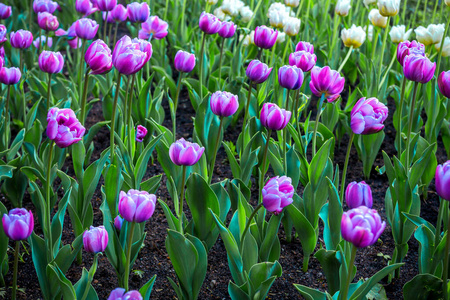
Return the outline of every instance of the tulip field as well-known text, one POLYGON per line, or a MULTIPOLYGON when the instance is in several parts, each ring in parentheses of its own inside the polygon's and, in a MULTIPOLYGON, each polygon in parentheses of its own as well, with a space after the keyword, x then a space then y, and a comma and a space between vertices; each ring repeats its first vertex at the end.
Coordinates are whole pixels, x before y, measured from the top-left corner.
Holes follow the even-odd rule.
POLYGON ((450 243, 450 0, 137 0, 0 0, 0 289, 0 299, 88 300, 209 299, 255 300, 268 299, 345 300, 382 299, 450 299, 449 271, 450 243))

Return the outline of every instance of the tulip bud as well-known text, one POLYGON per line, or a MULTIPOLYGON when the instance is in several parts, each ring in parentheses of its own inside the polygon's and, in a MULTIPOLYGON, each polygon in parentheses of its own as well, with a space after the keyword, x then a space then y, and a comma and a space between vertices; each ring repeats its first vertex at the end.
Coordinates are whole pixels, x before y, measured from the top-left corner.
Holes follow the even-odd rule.
POLYGON ((270 25, 271 26, 275 28, 282 29, 284 25, 286 18, 290 17, 289 16, 289 14, 284 10, 271 10, 268 12, 268 16, 270 25))
POLYGON ((122 227, 124 219, 121 216, 117 215, 114 220, 114 226, 116 229, 116 230, 120 231, 122 227))
POLYGON ((252 60, 248 66, 246 70, 246 74, 249 79, 253 82, 257 84, 259 84, 265 82, 270 74, 272 70, 272 68, 268 68, 268 66, 258 60, 252 60))
POLYGON ((331 69, 327 66, 322 68, 315 66, 311 71, 311 75, 310 88, 313 94, 314 94, 318 97, 320 97, 324 94, 328 102, 332 102, 336 100, 340 95, 344 88, 345 80, 337 71, 331 69))
POLYGON ((269 129, 278 131, 284 129, 291 117, 291 112, 284 109, 279 108, 276 104, 272 103, 264 103, 260 113, 260 120, 263 126, 269 129))
POLYGON ((232 19, 226 14, 225 14, 221 8, 222 7, 217 7, 214 11, 213 13, 215 17, 216 16, 220 21, 227 21, 232 19))
POLYGON ((356 134, 372 134, 381 131, 384 127, 383 123, 386 119, 388 115, 388 108, 384 104, 380 102, 375 98, 370 98, 366 99, 365 97, 359 100, 355 105, 352 110, 351 115, 351 127, 352 131, 356 134))
POLYGON ((88 252, 95 253, 104 252, 108 244, 108 234, 104 226, 95 227, 90 225, 90 229, 85 231, 83 234, 83 243, 84 249, 88 252))
POLYGON ((52 38, 50 37, 49 36, 48 41, 46 36, 42 36, 37 38, 33 41, 33 43, 34 47, 38 49, 39 49, 41 45, 44 45, 47 41, 47 45, 50 49, 51 48, 53 43, 52 42, 52 38))
POLYGON ((361 26, 356 27, 355 23, 348 29, 343 29, 341 33, 341 37, 345 46, 348 47, 359 48, 364 42, 366 37, 366 33, 361 26))
POLYGON ((244 6, 239 9, 239 13, 241 16, 241 21, 247 23, 250 21, 253 16, 254 13, 253 12, 250 8, 249 6, 244 6))
POLYGON ((56 9, 59 9, 59 7, 58 3, 50 0, 34 0, 33 3, 33 9, 35 13, 46 12, 53 14, 56 9))
POLYGON ((210 5, 214 5, 217 4, 218 0, 206 0, 206 3, 210 5))
POLYGON ((0 19, 6 19, 10 17, 12 11, 11 6, 8 6, 2 3, 0 3, 0 19))
POLYGON ((436 63, 432 63, 427 57, 420 55, 412 54, 405 57, 403 67, 403 71, 406 78, 410 80, 415 82, 426 83, 430 81, 433 77, 436 67, 436 63))
POLYGON ((404 61, 405 57, 411 54, 416 54, 420 55, 425 56, 425 47, 423 44, 419 43, 416 41, 408 42, 410 41, 406 41, 398 44, 397 49, 397 59, 399 63, 403 66, 404 61))
POLYGON ((235 33, 237 26, 232 22, 223 22, 222 21, 221 26, 217 34, 223 38, 231 38, 235 33))
POLYGON ((139 38, 147 40, 152 36, 152 38, 159 40, 167 36, 168 32, 168 23, 162 20, 157 16, 150 16, 146 21, 141 24, 141 28, 142 28, 139 32, 139 38))
POLYGON ((272 178, 267 182, 262 190, 263 204, 267 211, 273 212, 276 216, 282 212, 283 208, 289 205, 293 202, 294 189, 292 185, 292 179, 286 176, 278 176, 272 178))
POLYGON ((109 72, 112 68, 112 56, 111 51, 107 45, 101 40, 96 40, 89 46, 85 54, 85 60, 87 64, 91 70, 90 74, 103 74, 109 72))
POLYGON ((298 6, 300 1, 301 0, 285 0, 284 3, 285 1, 285 5, 290 6, 288 7, 294 8, 298 6))
POLYGON ((132 3, 127 5, 128 17, 131 23, 142 23, 146 21, 149 17, 150 13, 150 9, 147 3, 140 3, 134 2, 132 3))
POLYGON ((12 85, 16 84, 20 81, 21 77, 21 71, 17 68, 13 67, 9 68, 4 67, 0 69, 0 82, 6 85, 12 85))
POLYGON ((438 86, 440 91, 446 98, 450 98, 450 71, 446 71, 441 73, 438 78, 438 86))
POLYGON ((59 23, 56 16, 54 16, 50 13, 46 12, 41 12, 39 13, 38 14, 38 24, 41 29, 48 31, 54 31, 58 29, 59 25, 59 23))
MULTIPOLYGON (((446 37, 444 40, 442 52, 442 57, 446 57, 450 56, 450 37, 446 37)), ((439 53, 441 50, 441 42, 435 44, 435 48, 439 53)))
POLYGON ((282 66, 278 71, 278 79, 280 86, 290 90, 296 90, 300 88, 303 82, 304 78, 304 76, 303 71, 295 66, 291 66, 287 65, 289 66, 282 66))
POLYGON ((289 17, 285 20, 284 24, 283 29, 286 34, 291 37, 297 35, 299 31, 301 22, 300 19, 293 17, 289 17))
POLYGON ((263 25, 261 26, 256 27, 254 37, 254 42, 257 47, 264 49, 268 49, 272 48, 275 43, 277 39, 278 31, 272 29, 267 27, 263 25))
POLYGON ((394 43, 398 43, 403 42, 409 39, 411 32, 412 34, 412 29, 409 29, 407 32, 405 25, 396 25, 398 26, 393 26, 389 33, 391 38, 391 41, 394 43))
POLYGON ((104 22, 105 20, 108 24, 112 24, 115 23, 115 22, 110 12, 108 12, 102 11, 104 12, 100 12, 102 13, 102 18, 104 22))
POLYGON ((122 190, 119 195, 119 201, 118 210, 123 219, 129 222, 133 222, 140 223, 147 221, 153 214, 155 209, 156 201, 156 196, 145 191, 131 189, 126 193, 122 190))
POLYGON ((136 138, 135 138, 137 142, 143 142, 143 140, 147 134, 148 131, 147 130, 144 126, 140 125, 138 125, 136 131, 136 138))
POLYGON ((123 36, 117 43, 114 49, 112 57, 114 67, 122 74, 129 75, 134 74, 141 70, 144 65, 149 59, 149 52, 144 52, 140 50, 140 44, 134 42, 127 36, 123 36))
POLYGON ((386 17, 391 16, 395 16, 398 14, 400 7, 400 0, 378 0, 378 8, 380 12, 380 14, 386 17))
POLYGON ((10 210, 8 214, 3 214, 2 221, 3 229, 7 237, 15 241, 26 240, 31 234, 34 228, 34 218, 32 212, 27 210, 23 208, 16 208, 11 210, 10 210))
POLYGON ((440 43, 442 40, 445 29, 444 24, 440 24, 436 25, 434 24, 430 24, 427 28, 420 26, 414 30, 416 37, 419 42, 424 44, 426 46, 438 43, 440 43))
POLYGON ((49 110, 47 117, 48 125, 47 126, 46 133, 49 139, 54 141, 56 145, 60 148, 65 148, 80 141, 83 137, 85 132, 85 128, 81 124, 76 117, 74 111, 68 108, 66 109, 61 109, 54 107, 49 110))
POLYGON ((113 290, 107 300, 144 300, 139 292, 140 291, 132 290, 125 293, 126 290, 122 288, 115 288, 117 289, 113 290))
POLYGON ((223 12, 228 15, 232 17, 236 17, 238 15, 239 11, 240 8, 244 6, 244 4, 242 1, 230 0, 223 0, 221 6, 220 6, 223 12))
POLYGON ((383 232, 386 226, 386 224, 381 218, 375 209, 371 209, 364 206, 359 207, 343 213, 341 221, 341 232, 343 239, 351 243, 358 248, 362 248, 370 246, 376 243, 376 242, 383 232))
POLYGON ((338 0, 338 1, 335 7, 335 13, 340 16, 343 17, 347 16, 351 7, 350 2, 350 0, 338 0))
POLYGON ((296 51, 304 51, 308 52, 312 54, 314 54, 314 47, 311 43, 302 41, 300 41, 296 46, 295 52, 296 51))
POLYGON ((244 37, 243 46, 246 47, 250 46, 250 45, 254 44, 254 37, 255 31, 251 31, 249 35, 247 35, 244 37))
POLYGON ((228 92, 216 91, 218 92, 213 93, 210 100, 210 106, 213 113, 218 116, 223 117, 227 117, 232 115, 236 112, 239 107, 238 96, 232 94, 228 92))
POLYGON ((369 14, 368 17, 373 26, 384 28, 387 26, 387 22, 388 18, 381 15, 378 9, 372 9, 369 14))
POLYGON ((213 34, 217 33, 220 29, 221 25, 221 21, 214 15, 210 14, 211 13, 202 12, 202 13, 199 19, 199 26, 202 31, 207 34, 213 34))
POLYGON ((306 51, 296 51, 298 52, 291 53, 289 57, 289 63, 291 66, 295 66, 299 68, 304 72, 308 72, 315 66, 317 59, 316 55, 306 51))
POLYGON ((135 38, 131 41, 134 43, 139 45, 139 47, 138 49, 146 54, 146 61, 147 63, 150 59, 152 55, 152 45, 151 43, 147 41, 142 39, 135 38))
POLYGON ((108 12, 113 10, 116 6, 117 4, 117 0, 95 0, 96 4, 96 5, 100 11, 104 12, 108 11, 108 12))
POLYGON ((21 49, 25 49, 30 47, 33 41, 33 36, 31 32, 29 31, 23 30, 21 29, 15 32, 11 32, 10 38, 10 42, 12 47, 21 49))
POLYGON ((195 55, 181 50, 179 50, 176 55, 174 59, 174 63, 175 69, 179 71, 180 72, 188 73, 192 71, 194 69, 195 65, 195 55))
POLYGON ((87 18, 83 18, 77 21, 76 20, 75 31, 77 36, 82 39, 86 40, 90 40, 94 38, 97 33, 99 26, 95 20, 89 19, 87 18))
POLYGON ((446 163, 438 165, 436 169, 435 178, 435 185, 437 194, 443 199, 449 201, 450 201, 450 160, 446 162, 446 163))
POLYGON ((127 8, 125 8, 122 4, 118 4, 110 13, 112 18, 115 22, 124 22, 126 21, 128 17, 128 13, 127 8))
POLYGON ((44 72, 53 74, 61 72, 62 69, 64 65, 64 60, 60 52, 44 51, 40 54, 38 61, 40 69, 44 72))
POLYGON ((87 16, 97 11, 99 9, 96 7, 94 7, 93 3, 89 0, 76 0, 75 5, 75 7, 76 11, 85 16, 87 16))
POLYGON ((204 147, 200 147, 197 143, 192 143, 184 140, 184 137, 171 144, 169 151, 169 155, 172 161, 175 165, 182 166, 191 166, 197 163, 201 157, 205 149, 204 147))
POLYGON ((370 186, 363 181, 358 183, 355 181, 350 183, 347 187, 345 194, 345 199, 348 207, 351 209, 357 208, 361 206, 365 206, 371 209, 373 204, 372 196, 372 192, 370 186))

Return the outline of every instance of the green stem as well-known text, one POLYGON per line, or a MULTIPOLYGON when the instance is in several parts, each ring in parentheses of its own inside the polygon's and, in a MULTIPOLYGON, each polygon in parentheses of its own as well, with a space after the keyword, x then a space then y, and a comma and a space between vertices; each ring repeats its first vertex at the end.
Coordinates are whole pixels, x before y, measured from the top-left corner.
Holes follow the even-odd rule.
POLYGON ((179 224, 180 226, 179 231, 182 235, 184 230, 183 225, 183 205, 185 193, 186 174, 186 166, 183 166, 182 169, 182 181, 180 197, 178 213, 179 213, 178 218, 179 216, 179 224))
POLYGON ((82 42, 81 53, 80 55, 79 70, 78 80, 79 92, 78 96, 81 97, 82 93, 82 85, 81 80, 82 82, 82 78, 81 74, 83 73, 84 67, 84 63, 83 56, 85 52, 86 40, 83 39, 82 42))
MULTIPOLYGON (((22 105, 23 121, 25 128, 26 126, 26 101, 24 87, 22 84, 22 90, 21 88, 22 96, 22 105)), ((24 51, 20 50, 20 69, 22 73, 23 79, 25 76, 24 63, 23 56, 23 52, 24 51)))
POLYGON ((447 233, 447 237, 444 255, 444 261, 443 280, 443 290, 444 300, 448 300, 449 299, 448 294, 448 290, 447 285, 448 285, 447 281, 448 277, 448 262, 449 256, 450 242, 450 238, 448 235, 448 228, 450 228, 450 216, 448 219, 447 233))
POLYGON ((222 41, 220 50, 219 67, 219 77, 218 75, 219 83, 219 87, 220 85, 221 78, 222 64, 223 52, 225 40, 225 38, 222 38, 222 41))
POLYGON ((88 274, 88 278, 84 292, 82 297, 81 300, 86 300, 89 293, 89 292, 93 278, 94 275, 96 271, 98 263, 98 257, 99 253, 96 253, 94 256, 93 265, 92 263, 91 269, 90 269, 88 274))
MULTIPOLYGON (((287 126, 286 126, 283 131, 283 137, 284 141, 283 142, 283 153, 284 171, 285 175, 287 175, 287 151, 288 135, 288 131, 287 126)), ((289 110, 289 95, 290 91, 288 88, 287 92, 286 105, 286 110, 289 110)))
MULTIPOLYGON (((423 12, 422 24, 425 24, 427 12, 427 4, 428 0, 425 0, 423 12)), ((436 2, 438 2, 437 0, 436 2)), ((445 36, 444 37, 445 39, 445 36)))
POLYGON ((136 223, 131 221, 128 234, 127 245, 127 250, 126 261, 125 270, 124 287, 127 292, 129 289, 129 277, 130 271, 131 265, 130 267, 131 261, 131 254, 132 244, 133 240, 132 240, 134 232, 135 225, 136 223))
POLYGON ((317 115, 315 123, 314 132, 312 138, 312 158, 315 156, 316 152, 316 139, 318 128, 318 126, 322 112, 322 108, 325 98, 325 94, 322 94, 319 104, 317 115))
POLYGON ((111 123, 110 134, 110 139, 111 159, 111 163, 114 163, 115 154, 114 147, 114 141, 115 123, 117 106, 118 96, 120 92, 121 75, 122 74, 118 73, 118 76, 116 88, 114 101, 112 109, 111 123))
POLYGON ((351 256, 350 261, 347 267, 347 283, 342 292, 341 295, 340 299, 345 300, 347 300, 348 296, 347 297, 350 283, 352 279, 351 277, 355 259, 356 255, 356 251, 357 249, 352 243, 351 245, 351 256))
POLYGON ((396 55, 392 55, 392 58, 390 63, 380 83, 378 87, 378 90, 380 90, 388 76, 391 69, 393 65, 396 60, 396 55))
POLYGON ((419 8, 421 1, 422 0, 418 0, 417 2, 416 9, 415 7, 413 18, 412 18, 410 23, 408 27, 406 28, 414 28, 415 26, 416 19, 417 15, 418 10, 419 12, 419 8))
MULTIPOLYGON (((403 0, 403 4, 402 17, 402 23, 405 24, 405 19, 407 7, 407 0, 403 0)), ((438 3, 438 1, 435 2, 438 3)))
POLYGON ((398 156, 400 157, 402 153, 402 139, 401 135, 402 129, 402 112, 404 104, 405 95, 406 85, 407 80, 405 76, 403 78, 402 88, 401 93, 400 104, 398 108, 398 127, 397 131, 398 147, 398 156))
POLYGON ((45 31, 46 37, 45 35, 46 39, 43 46, 43 50, 46 51, 47 49, 49 38, 49 32, 47 31, 45 31))
POLYGON ((249 88, 247 100, 245 112, 243 124, 243 129, 245 128, 248 117, 249 112, 249 108, 251 100, 252 83, 253 82, 249 81, 249 88))
POLYGON ((109 24, 108 29, 108 37, 107 35, 108 39, 107 44, 109 45, 111 41, 111 40, 110 36, 111 38, 112 29, 113 25, 111 24, 109 24))
POLYGON ((349 50, 346 56, 341 64, 338 69, 338 73, 340 73, 348 60, 352 52, 353 48, 353 46, 351 46, 350 45, 349 50))
POLYGON ((127 112, 125 113, 129 114, 127 116, 128 125, 127 123, 128 131, 128 145, 130 153, 130 157, 132 157, 132 147, 133 141, 131 137, 132 135, 132 100, 134 92, 134 89, 136 74, 133 74, 131 84, 131 89, 129 95, 128 105, 127 112))
POLYGON ((419 83, 415 81, 414 85, 413 98, 410 107, 409 106, 410 111, 410 115, 408 128, 406 146, 406 166, 407 170, 409 170, 410 162, 410 154, 409 156, 410 150, 410 137, 412 129, 414 114, 417 92, 419 83))
POLYGON ((106 43, 106 36, 108 23, 107 20, 109 12, 110 11, 106 11, 106 15, 104 20, 103 23, 104 30, 103 33, 103 38, 106 43))
POLYGON ((181 85, 181 81, 183 74, 184 73, 179 73, 179 76, 177 82, 177 87, 176 94, 174 100, 174 112, 172 118, 172 125, 173 137, 173 141, 176 141, 176 116, 178 104, 179 96, 182 84, 181 85))
POLYGON ((200 101, 203 101, 203 55, 205 44, 206 39, 206 35, 203 31, 202 38, 202 42, 200 52, 200 56, 199 71, 199 75, 200 97, 200 101))
POLYGON ((84 84, 82 97, 81 102, 80 123, 84 126, 86 115, 86 108, 87 94, 87 90, 89 79, 89 74, 90 68, 88 67, 85 73, 84 84))
POLYGON ((440 205, 439 209, 438 214, 436 225, 435 236, 435 242, 434 244, 435 246, 439 244, 441 237, 441 232, 442 220, 444 212, 445 212, 449 202, 440 198, 440 205))
POLYGON ((127 76, 126 90, 125 95, 125 99, 123 102, 123 109, 124 115, 123 113, 124 123, 127 124, 128 124, 128 122, 127 118, 128 114, 126 113, 128 110, 128 98, 130 85, 131 81, 131 77, 129 76, 127 76))
POLYGON ((210 171, 209 184, 211 184, 213 176, 214 167, 218 150, 221 137, 221 135, 223 127, 223 122, 224 118, 221 116, 219 117, 220 121, 219 130, 216 141, 213 154, 213 158, 211 163, 209 171, 210 171))
POLYGON ((115 47, 117 40, 117 34, 119 23, 117 22, 116 21, 114 34, 113 45, 111 46, 115 47))
POLYGON ((46 216, 47 220, 47 227, 45 231, 47 234, 46 239, 47 237, 48 244, 47 248, 49 259, 48 257, 48 262, 52 261, 53 259, 53 245, 52 241, 51 222, 51 213, 52 207, 51 202, 51 180, 52 160, 52 156, 54 147, 54 143, 53 139, 50 143, 49 147, 50 147, 48 156, 46 180, 46 186, 47 208, 47 212, 46 216))
POLYGON ((164 15, 164 16, 163 20, 167 20, 167 16, 169 3, 169 0, 166 0, 164 15))
POLYGON ((379 35, 379 29, 374 27, 375 35, 372 42, 372 50, 371 59, 373 62, 375 54, 375 53, 377 46, 378 39, 379 35))
POLYGON ((331 44, 330 50, 329 54, 331 58, 336 42, 337 36, 337 30, 340 22, 340 18, 339 16, 335 14, 334 17, 334 21, 333 32, 331 44))
POLYGON ((6 141, 6 145, 9 145, 9 138, 11 134, 10 131, 10 121, 9 108, 11 89, 11 85, 7 85, 7 95, 5 107, 6 128, 6 134, 7 138, 6 141))
POLYGON ((11 298, 12 300, 16 300, 17 286, 17 282, 18 264, 18 259, 20 247, 20 241, 16 241, 15 247, 14 258, 14 262, 13 279, 12 294, 11 298))
POLYGON ((270 62, 271 67, 273 65, 274 55, 275 57, 276 48, 278 43, 275 43, 273 47, 272 48, 272 52, 270 62))
POLYGON ((47 110, 51 109, 50 108, 50 105, 53 105, 53 102, 51 98, 52 98, 51 87, 51 75, 52 77, 51 73, 48 73, 48 84, 47 89, 48 87, 47 94, 47 110))
MULTIPOLYGON (((438 56, 437 64, 436 69, 436 77, 440 76, 439 75, 440 67, 442 56, 443 49, 445 38, 447 34, 449 28, 450 22, 450 18, 447 18, 447 23, 446 25, 444 34, 440 44, 440 50, 438 56)), ((433 88, 433 90, 435 86, 434 84, 433 88)))
POLYGON ((435 5, 433 11, 431 22, 431 24, 434 24, 434 20, 435 18, 438 5, 439 1, 435 1, 435 5))
POLYGON ((290 36, 287 36, 286 41, 285 49, 283 53, 282 59, 282 63, 284 63, 287 53, 288 48, 290 48, 290 36))
POLYGON ((389 31, 390 21, 390 17, 387 18, 387 23, 384 34, 382 45, 382 49, 380 55, 380 61, 379 65, 378 78, 380 78, 382 70, 383 65, 384 53, 387 42, 387 38, 389 31))
POLYGON ((344 201, 344 196, 346 177, 349 160, 351 150, 355 134, 352 132, 350 136, 350 140, 348 144, 345 160, 342 177, 341 181, 340 194, 340 200, 342 204, 344 201))
POLYGON ((267 137, 266 144, 263 155, 263 161, 262 165, 260 181, 259 186, 260 190, 259 195, 259 203, 262 203, 262 191, 264 184, 264 180, 266 167, 268 150, 270 142, 270 138, 272 133, 272 131, 270 128, 268 131, 267 137))
POLYGON ((240 247, 240 251, 242 254, 242 250, 245 237, 248 231, 252 221, 254 217, 260 208, 263 207, 263 203, 261 201, 255 208, 248 219, 240 240, 240 244, 239 249, 240 247))

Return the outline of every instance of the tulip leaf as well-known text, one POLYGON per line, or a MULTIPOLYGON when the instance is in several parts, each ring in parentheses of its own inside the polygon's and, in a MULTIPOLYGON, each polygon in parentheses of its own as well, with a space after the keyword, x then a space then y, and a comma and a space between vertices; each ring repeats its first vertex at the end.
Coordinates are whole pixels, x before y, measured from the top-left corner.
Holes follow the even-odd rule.
POLYGON ((306 300, 324 300, 331 299, 331 297, 328 297, 327 293, 322 292, 318 290, 302 285, 298 284, 294 284, 295 287, 301 294, 306 300))
POLYGON ((155 283, 157 275, 154 275, 145 285, 141 287, 139 291, 144 300, 150 300, 150 298, 154 283, 155 283))
POLYGON ((147 169, 147 165, 153 151, 155 147, 163 136, 163 134, 161 134, 156 137, 151 139, 151 140, 147 145, 139 157, 136 163, 135 168, 135 177, 136 189, 139 189, 141 181, 144 176, 147 169))

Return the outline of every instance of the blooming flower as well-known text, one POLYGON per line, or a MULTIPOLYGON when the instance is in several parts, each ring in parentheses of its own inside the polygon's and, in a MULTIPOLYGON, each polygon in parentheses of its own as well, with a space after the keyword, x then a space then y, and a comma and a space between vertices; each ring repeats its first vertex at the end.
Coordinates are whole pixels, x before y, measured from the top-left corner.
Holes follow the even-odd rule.
POLYGON ((246 70, 246 76, 253 82, 257 84, 264 83, 262 82, 266 81, 272 70, 272 68, 268 68, 268 66, 258 60, 252 60, 249 64, 246 70))
POLYGON ((438 78, 438 86, 440 91, 446 98, 450 98, 450 71, 446 71, 441 73, 438 78))
POLYGON ((131 23, 142 23, 146 21, 149 17, 150 13, 150 9, 147 3, 146 2, 140 3, 134 2, 127 5, 128 17, 131 23))
POLYGON ((111 51, 107 45, 101 40, 96 40, 89 46, 85 54, 85 59, 86 63, 89 67, 91 69, 90 74, 103 74, 109 72, 112 68, 112 56, 111 51))
POLYGON ((290 90, 296 90, 300 88, 303 82, 304 78, 304 76, 303 71, 295 66, 291 66, 287 65, 288 66, 282 66, 278 71, 278 79, 280 86, 290 90))
POLYGON ((289 36, 294 36, 298 34, 300 27, 301 22, 300 19, 293 17, 287 17, 285 21, 283 27, 284 32, 289 36))
MULTIPOLYGON (((446 37, 444 40, 442 52, 442 56, 445 57, 446 57, 450 56, 450 37, 446 37)), ((435 44, 435 49, 438 51, 440 51, 441 46, 441 42, 435 44)))
POLYGON ((359 183, 355 181, 350 183, 347 187, 345 194, 345 198, 347 205, 350 209, 353 209, 363 205, 369 208, 372 208, 373 202, 372 196, 372 192, 370 186, 363 181, 359 182, 359 183))
POLYGON ((425 56, 425 46, 422 44, 416 41, 405 41, 400 43, 399 43, 397 47, 397 59, 399 63, 403 66, 403 64, 405 57, 411 54, 416 54, 420 55, 425 56))
POLYGON ((49 110, 47 117, 48 126, 47 126, 46 133, 49 139, 54 141, 58 147, 65 148, 80 141, 83 137, 85 132, 85 128, 81 124, 76 117, 74 111, 68 108, 66 109, 61 109, 54 107, 49 110))
POLYGON ((434 24, 430 24, 427 28, 420 26, 414 30, 416 37, 419 42, 424 44, 426 46, 433 44, 440 43, 443 37, 443 36, 445 29, 444 24, 440 24, 436 25, 434 24))
POLYGON ((398 14, 400 7, 400 0, 378 0, 377 5, 378 3, 378 8, 380 12, 380 14, 387 17, 390 16, 395 16, 398 14))
POLYGON ((315 65, 317 61, 317 59, 316 55, 306 51, 302 50, 303 51, 297 51, 293 53, 290 54, 289 59, 289 64, 292 66, 296 66, 301 69, 302 69, 303 72, 309 72, 315 65))
POLYGON ((10 68, 4 67, 0 69, 0 82, 6 85, 12 85, 16 84, 20 81, 21 77, 21 72, 19 68, 13 67, 10 68))
POLYGON ((263 204, 267 211, 273 212, 275 214, 279 214, 282 212, 283 208, 291 204, 293 201, 294 187, 293 189, 291 177, 283 176, 278 176, 272 178, 267 182, 262 190, 263 204))
POLYGON ((126 292, 125 293, 126 290, 122 288, 115 288, 117 289, 113 290, 107 300, 143 300, 142 296, 141 295, 138 290, 133 290, 126 292))
POLYGON ((222 21, 221 26, 218 32, 219 36, 220 36, 223 38, 231 38, 235 33, 237 26, 232 22, 223 22, 222 21))
POLYGON ((100 11, 104 11, 102 12, 108 11, 108 12, 113 10, 116 6, 117 4, 117 0, 95 0, 96 5, 100 11))
POLYGON ((182 138, 172 144, 169 149, 169 155, 172 161, 175 165, 182 166, 191 166, 197 163, 201 157, 205 149, 204 147, 200 147, 197 143, 192 143, 185 140, 182 138))
POLYGON ((381 131, 384 127, 383 123, 386 119, 388 115, 388 108, 384 104, 380 102, 375 98, 370 98, 366 99, 365 97, 359 100, 355 105, 352 110, 351 115, 351 127, 352 131, 356 134, 372 134, 381 131))
POLYGON ((7 237, 15 241, 26 240, 31 234, 34 228, 34 218, 32 212, 27 210, 23 208, 17 208, 10 210, 8 214, 4 214, 2 218, 2 223, 4 231, 7 237))
POLYGON ((147 221, 153 214, 155 209, 156 201, 156 196, 145 191, 131 189, 126 193, 122 190, 119 195, 119 201, 118 210, 120 214, 126 221, 131 222, 141 223, 147 221))
POLYGON ((272 48, 275 43, 277 39, 278 32, 277 31, 267 27, 263 25, 261 26, 256 27, 254 37, 254 41, 255 45, 263 49, 268 49, 272 48))
POLYGON ((90 19, 86 18, 83 18, 76 21, 75 30, 77 36, 82 39, 86 40, 90 40, 94 38, 97 33, 99 26, 95 20, 90 19))
POLYGON ((399 43, 408 40, 412 32, 412 28, 407 31, 405 25, 396 25, 398 26, 393 26, 389 33, 391 38, 391 41, 394 43, 399 43))
POLYGON ((128 13, 127 8, 125 8, 122 4, 118 4, 109 14, 110 14, 112 19, 116 22, 124 22, 126 21, 128 17, 128 13))
POLYGON ((136 138, 135 138, 137 142, 143 142, 143 140, 147 134, 148 131, 147 130, 144 126, 140 125, 138 125, 136 129, 136 138))
POLYGON ((38 61, 40 69, 44 72, 53 74, 61 72, 62 69, 64 65, 64 60, 60 52, 44 51, 39 55, 39 57, 38 61))
POLYGON ((387 22, 388 18, 384 16, 381 15, 378 9, 372 9, 369 14, 368 17, 373 26, 384 28, 387 26, 387 22))
POLYGON ((354 23, 349 29, 343 29, 341 33, 341 37, 345 46, 348 47, 359 48, 364 42, 366 37, 366 33, 361 26, 357 27, 354 23))
POLYGON ((302 41, 300 41, 296 46, 295 51, 304 51, 308 52, 312 54, 314 54, 314 47, 311 43, 302 41))
POLYGON ((54 31, 58 29, 59 25, 59 23, 56 16, 53 16, 51 13, 47 12, 41 12, 39 13, 38 14, 38 24, 41 29, 48 31, 54 31))
POLYGON ((218 91, 213 93, 210 100, 210 106, 213 113, 218 116, 223 117, 227 117, 232 115, 236 112, 239 107, 238 96, 237 96, 225 91, 218 91))
POLYGON ((50 0, 34 0, 33 3, 33 9, 35 13, 46 12, 53 14, 55 10, 59 8, 59 7, 58 3, 50 0))
POLYGON ((43 36, 36 38, 33 42, 34 47, 38 49, 39 49, 42 43, 42 45, 45 44, 47 41, 47 45, 50 49, 52 47, 53 41, 51 37, 48 38, 48 41, 46 36, 43 36))
POLYGON ((269 129, 278 131, 284 129, 291 117, 291 112, 284 109, 279 108, 276 104, 272 103, 264 103, 260 113, 260 120, 263 126, 269 129))
POLYGON ((192 71, 194 69, 195 65, 195 55, 187 52, 185 51, 179 50, 175 56, 174 61, 174 65, 176 70, 180 72, 188 73, 192 71))
POLYGON ((203 12, 202 13, 199 19, 199 26, 202 31, 207 34, 213 34, 217 33, 220 29, 221 25, 221 21, 214 15, 209 13, 203 12))
POLYGON ((446 163, 438 165, 436 169, 435 178, 435 185, 437 194, 443 199, 449 201, 450 201, 450 188, 449 190, 450 182, 450 161, 447 161, 446 163))
POLYGON ((406 56, 403 62, 403 71, 406 78, 412 81, 416 82, 425 83, 429 82, 432 78, 434 74, 436 67, 436 63, 432 63, 427 57, 421 55, 415 54, 410 55, 406 56))
POLYGON ((31 32, 30 31, 19 29, 21 30, 19 30, 15 32, 11 32, 10 37, 10 42, 12 47, 16 48, 25 49, 30 47, 33 41, 33 36, 31 32))
POLYGON ((11 6, 8 6, 2 3, 0 3, 0 19, 6 19, 10 17, 11 15, 12 9, 11 11, 11 6))
POLYGON ((141 23, 141 28, 142 28, 139 32, 139 38, 142 39, 148 40, 152 34, 152 38, 159 40, 167 36, 168 32, 168 23, 162 20, 157 16, 150 16, 145 22, 141 23))
POLYGON ((351 7, 350 2, 350 0, 338 0, 335 7, 335 13, 340 16, 343 17, 347 16, 351 7))
POLYGON ((104 226, 95 227, 90 225, 90 229, 85 231, 83 234, 83 243, 84 249, 88 252, 95 253, 104 252, 108 244, 108 233, 105 228, 104 226))
POLYGON ((328 102, 332 102, 336 100, 340 95, 344 87, 345 79, 336 71, 331 69, 327 66, 322 68, 315 66, 311 71, 311 75, 310 88, 313 94, 319 97, 321 97, 323 93, 328 102))
POLYGON ((140 44, 132 41, 129 36, 123 36, 117 43, 114 49, 112 57, 114 67, 122 74, 129 75, 137 73, 144 65, 149 59, 148 52, 141 51, 140 44))

